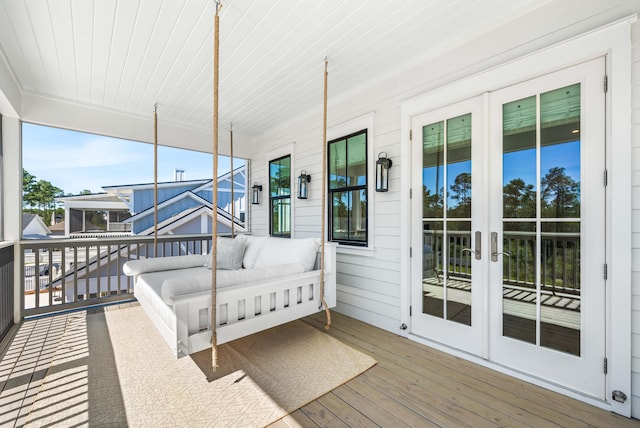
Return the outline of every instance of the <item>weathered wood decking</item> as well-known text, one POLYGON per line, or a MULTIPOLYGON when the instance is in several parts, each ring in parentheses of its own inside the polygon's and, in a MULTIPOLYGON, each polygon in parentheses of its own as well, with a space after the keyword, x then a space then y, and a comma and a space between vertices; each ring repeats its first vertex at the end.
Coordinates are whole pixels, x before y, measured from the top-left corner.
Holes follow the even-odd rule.
MULTIPOLYGON (((640 427, 640 421, 625 418, 449 355, 334 312, 333 323, 328 334, 357 349, 374 357, 379 363, 366 372, 271 425, 275 428, 298 426, 309 427, 401 427, 408 426, 425 427, 432 426, 455 427, 461 426, 482 427, 488 426, 573 427, 587 426, 604 427, 640 427)), ((34 401, 66 324, 67 313, 38 319, 24 323, 0 362, 0 426, 22 426, 34 401)), ((311 325, 323 330, 325 321, 322 313, 303 319, 311 325)), ((95 310, 116 310, 136 303, 126 303, 95 310)))
MULTIPOLYGON (((433 349, 334 312, 332 327, 328 333, 343 342, 376 358, 379 363, 361 375, 272 425, 276 428, 300 425, 312 427, 380 426, 385 427, 421 426, 468 427, 502 426, 515 427, 573 427, 586 426, 609 427, 640 427, 640 421, 628 419, 433 349)), ((322 329, 325 321, 322 314, 304 318, 310 324, 322 329)))

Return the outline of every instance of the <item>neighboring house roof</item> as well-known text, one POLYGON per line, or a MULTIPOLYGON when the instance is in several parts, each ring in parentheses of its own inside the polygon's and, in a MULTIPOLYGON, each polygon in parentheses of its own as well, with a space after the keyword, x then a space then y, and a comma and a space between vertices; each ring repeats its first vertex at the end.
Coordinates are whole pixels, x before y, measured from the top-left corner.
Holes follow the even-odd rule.
POLYGON ((62 220, 48 227, 51 233, 51 235, 64 235, 65 231, 65 224, 64 220, 62 220))
MULTIPOLYGON (((199 180, 187 180, 181 181, 159 182, 157 187, 175 187, 179 186, 190 185, 198 186, 204 183, 207 183, 211 181, 211 179, 201 179, 199 180)), ((140 183, 138 184, 115 185, 107 186, 102 186, 102 188, 108 191, 131 189, 136 189, 152 188, 154 185, 154 183, 140 183)))
POLYGON ((22 235, 23 239, 44 239, 48 238, 51 232, 42 219, 38 215, 30 213, 22 213, 22 235))
MULTIPOLYGON (((99 193, 80 195, 72 195, 56 198, 68 209, 98 209, 107 210, 124 209, 133 215, 122 222, 132 224, 132 229, 135 234, 146 234, 154 231, 149 227, 149 217, 154 215, 155 210, 153 205, 149 206, 148 196, 142 196, 155 187, 153 183, 132 184, 104 186, 105 193, 99 193), (133 200, 144 201, 141 205, 133 200)), ((210 199, 214 181, 209 179, 164 182, 158 183, 158 188, 164 190, 163 196, 168 198, 158 203, 158 210, 166 209, 159 221, 159 229, 166 233, 175 228, 184 226, 197 216, 201 216, 204 211, 197 208, 202 208, 211 216, 212 205, 210 199), (185 203, 185 199, 192 202, 185 203)), ((218 222, 231 227, 231 216, 227 210, 230 205, 237 203, 229 200, 230 182, 233 173, 236 195, 246 195, 246 164, 218 176, 217 181, 219 191, 227 195, 222 201, 218 198, 218 222)), ((239 230, 244 230, 244 223, 236 216, 235 223, 239 230)), ((247 202, 237 202, 242 206, 247 202)))
MULTIPOLYGON (((204 213, 211 217, 211 203, 206 206, 199 206, 184 210, 179 215, 173 216, 159 223, 157 229, 159 234, 169 234, 174 229, 200 217, 204 213)), ((225 211, 219 208, 218 209, 218 222, 230 227, 231 227, 231 222, 230 215, 225 211)), ((150 227, 138 233, 138 235, 149 235, 154 233, 154 227, 150 227)), ((241 233, 248 231, 245 227, 236 222, 236 231, 241 233)))
MULTIPOLYGON (((190 198, 199 203, 210 208, 211 206, 211 202, 190 191, 186 191, 158 204, 157 208, 160 209, 159 210, 170 205, 174 204, 179 201, 186 198, 190 198)), ((133 223, 149 215, 151 215, 155 212, 154 205, 124 220, 123 222, 128 223, 133 223)))

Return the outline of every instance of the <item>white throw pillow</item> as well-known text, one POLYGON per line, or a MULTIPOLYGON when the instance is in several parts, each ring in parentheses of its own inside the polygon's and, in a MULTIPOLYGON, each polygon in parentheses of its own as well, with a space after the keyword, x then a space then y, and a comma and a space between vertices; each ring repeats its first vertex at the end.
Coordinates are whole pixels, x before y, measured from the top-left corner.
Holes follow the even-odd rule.
MULTIPOLYGON (((242 269, 242 264, 244 255, 246 248, 246 241, 242 240, 222 237, 217 237, 217 244, 216 265, 217 269, 226 270, 231 270, 242 269)), ((205 265, 208 269, 212 269, 211 262, 211 255, 209 252, 205 265)))
POLYGON ((304 267, 305 271, 312 271, 314 267, 318 250, 320 246, 320 241, 316 238, 292 239, 271 237, 264 242, 260 248, 259 254, 255 263, 255 267, 269 266, 287 263, 302 263, 304 267))
POLYGON ((243 263, 243 267, 246 269, 254 268, 256 263, 257 258, 261 247, 267 241, 268 237, 264 236, 259 237, 251 235, 238 235, 236 239, 245 240, 246 242, 246 249, 244 254, 243 263))

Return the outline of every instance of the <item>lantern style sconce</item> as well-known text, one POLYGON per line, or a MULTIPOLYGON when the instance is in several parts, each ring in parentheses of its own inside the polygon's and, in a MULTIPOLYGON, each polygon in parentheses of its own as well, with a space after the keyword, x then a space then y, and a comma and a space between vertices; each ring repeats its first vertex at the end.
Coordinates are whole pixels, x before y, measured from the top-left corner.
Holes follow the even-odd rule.
POLYGON ((257 205, 260 204, 260 196, 262 189, 262 185, 260 185, 256 182, 255 181, 252 187, 252 191, 251 204, 257 205))
POLYGON ((376 192, 387 192, 389 185, 389 170, 392 166, 392 162, 387 156, 387 152, 381 152, 378 156, 376 163, 376 192))
POLYGON ((308 197, 308 184, 311 180, 311 175, 306 175, 306 170, 302 170, 300 175, 298 178, 298 196, 297 194, 298 199, 307 199, 308 197))

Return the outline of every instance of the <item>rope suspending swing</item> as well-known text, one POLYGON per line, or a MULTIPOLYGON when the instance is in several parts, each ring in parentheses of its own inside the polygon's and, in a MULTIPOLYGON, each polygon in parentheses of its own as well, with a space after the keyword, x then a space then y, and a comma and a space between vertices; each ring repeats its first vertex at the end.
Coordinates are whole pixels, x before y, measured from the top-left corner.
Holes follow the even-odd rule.
POLYGON ((216 316, 217 274, 217 210, 218 202, 217 187, 218 165, 218 100, 219 54, 219 15, 222 5, 220 1, 216 1, 216 9, 214 21, 214 48, 213 57, 214 68, 213 91, 213 146, 212 150, 213 164, 212 197, 212 225, 211 260, 212 283, 211 294, 211 318, 210 322, 212 349, 212 368, 214 372, 218 366, 217 338, 216 327, 216 316))
POLYGON ((233 125, 231 121, 229 130, 230 136, 230 183, 231 205, 231 237, 235 239, 235 210, 234 187, 234 166, 233 143, 233 125))
POLYGON ((325 245, 324 232, 325 234, 326 199, 325 190, 327 186, 326 183, 327 167, 326 163, 327 155, 327 102, 328 80, 328 60, 325 56, 324 63, 324 92, 323 115, 323 137, 322 144, 323 148, 322 155, 322 179, 321 208, 322 212, 321 217, 321 231, 322 235, 321 244, 320 269, 320 290, 321 308, 324 307, 327 320, 325 327, 325 331, 329 329, 331 325, 331 314, 328 306, 325 300, 325 245))
POLYGON ((157 111, 158 105, 157 102, 154 105, 154 235, 154 247, 154 257, 158 256, 157 240, 158 226, 158 134, 157 111))

